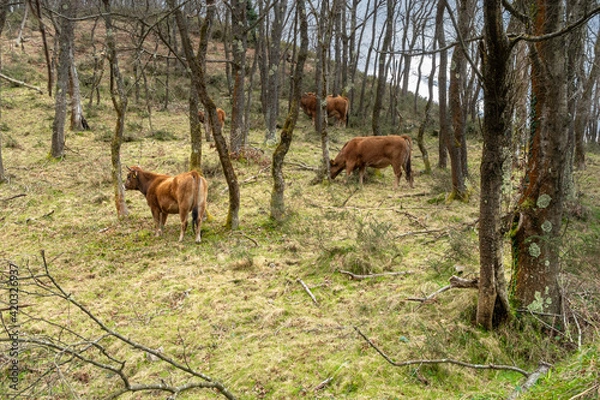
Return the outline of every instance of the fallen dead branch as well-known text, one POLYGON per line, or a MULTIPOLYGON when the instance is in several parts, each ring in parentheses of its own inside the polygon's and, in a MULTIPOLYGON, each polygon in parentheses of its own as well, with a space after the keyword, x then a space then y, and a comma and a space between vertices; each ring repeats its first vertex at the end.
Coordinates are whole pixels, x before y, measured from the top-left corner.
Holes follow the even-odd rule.
POLYGON ((449 280, 450 283, 451 284, 441 288, 427 296, 422 298, 412 297, 407 298, 406 300, 413 301, 417 301, 423 303, 428 303, 435 300, 436 296, 444 292, 454 288, 467 288, 476 289, 479 287, 478 278, 470 279, 461 278, 453 275, 449 280))
POLYGON ((513 400, 534 386, 539 379, 547 374, 551 367, 551 364, 540 362, 537 369, 528 375, 527 379, 521 386, 516 388, 506 400, 513 400))
POLYGON ((21 194, 20 194, 6 198, 2 199, 0 199, 0 201, 5 202, 18 198, 26 196, 27 195, 23 193, 21 194))
POLYGON ((296 280, 302 285, 304 289, 311 298, 315 305, 319 305, 315 297, 308 286, 300 279, 296 280))
POLYGON ((43 91, 41 89, 10 77, 1 73, 0 74, 0 78, 1 78, 15 84, 34 90, 43 95, 43 91))
POLYGON ((414 273, 411 271, 387 272, 386 273, 372 274, 365 275, 355 274, 349 271, 341 270, 337 270, 342 274, 348 275, 351 278, 349 279, 358 280, 376 278, 380 277, 397 276, 405 275, 414 273))
POLYGON ((511 396, 506 400, 514 400, 521 394, 532 387, 540 377, 546 375, 551 367, 551 365, 543 361, 539 363, 538 368, 530 373, 518 367, 510 365, 492 364, 475 364, 449 358, 437 359, 426 359, 410 360, 402 362, 397 362, 393 360, 360 331, 358 327, 354 326, 354 328, 359 335, 390 364, 397 367, 416 365, 447 364, 451 364, 463 367, 479 370, 483 370, 487 369, 494 370, 502 370, 511 371, 519 373, 527 378, 524 384, 518 389, 512 392, 511 396))
POLYGON ((429 230, 413 231, 400 234, 395 236, 394 239, 396 239, 408 236, 426 234, 437 233, 446 231, 443 229, 431 229, 429 230))
POLYGON ((320 170, 319 169, 319 167, 314 167, 302 162, 298 162, 286 161, 285 164, 287 164, 297 168, 301 170, 314 171, 320 170))

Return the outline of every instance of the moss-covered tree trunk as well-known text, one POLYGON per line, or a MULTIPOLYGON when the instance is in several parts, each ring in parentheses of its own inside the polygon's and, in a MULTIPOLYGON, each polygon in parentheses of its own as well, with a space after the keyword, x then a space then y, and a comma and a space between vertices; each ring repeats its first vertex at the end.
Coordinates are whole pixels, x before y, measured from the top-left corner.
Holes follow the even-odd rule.
MULTIPOLYGON (((559 270, 560 234, 563 212, 565 176, 568 164, 571 160, 568 149, 568 131, 569 117, 567 109, 566 49, 564 35, 535 43, 530 46, 530 54, 532 58, 532 97, 534 104, 532 108, 532 135, 531 153, 524 182, 525 188, 519 200, 520 210, 520 226, 513 236, 513 262, 516 269, 514 279, 514 297, 519 306, 548 313, 560 314, 562 309, 559 279, 559 270)), ((535 10, 534 32, 537 36, 560 30, 564 24, 564 3, 551 0, 535 0, 535 10)))
POLYGON ((479 47, 482 58, 482 67, 484 94, 484 117, 483 136, 484 140, 480 170, 481 175, 480 182, 481 189, 480 204, 479 235, 480 265, 479 292, 476 319, 477 324, 488 330, 509 318, 509 305, 504 274, 503 255, 503 230, 501 224, 501 189, 509 158, 510 128, 510 110, 508 106, 509 80, 510 44, 504 31, 501 0, 491 0, 484 3, 484 39, 479 47))
POLYGON ((207 13, 201 29, 198 56, 195 57, 185 18, 180 8, 176 6, 175 0, 168 0, 167 3, 173 12, 177 23, 181 39, 181 43, 191 72, 190 77, 206 112, 205 118, 209 120, 213 133, 215 144, 228 186, 229 192, 229 210, 225 226, 229 229, 238 229, 239 222, 240 193, 236 175, 231 162, 226 141, 222 134, 222 127, 218 120, 215 103, 207 93, 206 84, 205 61, 208 43, 208 34, 215 12, 215 4, 214 0, 207 1, 207 13))
POLYGON ((300 30, 301 42, 297 60, 293 74, 293 95, 290 109, 283 128, 280 141, 274 152, 272 162, 273 190, 271 196, 271 217, 275 220, 280 221, 285 216, 285 207, 284 196, 285 182, 283 176, 283 163, 292 141, 292 135, 299 112, 299 104, 302 93, 302 86, 305 62, 307 57, 308 49, 308 27, 304 0, 298 0, 296 4, 300 30))
POLYGON ((121 172, 120 150, 122 142, 125 125, 125 118, 127 109, 128 101, 123 80, 120 71, 116 46, 115 31, 112 22, 110 0, 103 0, 104 11, 103 15, 105 23, 106 29, 107 57, 110 64, 110 89, 111 97, 117 118, 114 134, 111 143, 112 178, 115 197, 115 204, 118 218, 128 215, 128 210, 125 201, 124 186, 122 181, 121 172))

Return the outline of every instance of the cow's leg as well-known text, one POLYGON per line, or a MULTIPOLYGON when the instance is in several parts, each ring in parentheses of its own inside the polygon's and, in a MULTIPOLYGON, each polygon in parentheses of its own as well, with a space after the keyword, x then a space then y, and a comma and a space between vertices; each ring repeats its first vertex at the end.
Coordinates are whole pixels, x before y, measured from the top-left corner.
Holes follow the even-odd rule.
POLYGON ((198 207, 197 216, 195 221, 193 221, 194 226, 196 234, 195 242, 200 244, 201 240, 201 229, 202 221, 204 217, 204 208, 203 204, 199 204, 198 207))
POLYGON ((153 217, 155 224, 155 235, 156 237, 160 236, 161 232, 161 214, 159 210, 157 209, 151 209, 153 217))
POLYGON ((187 228, 188 221, 188 209, 186 208, 180 207, 179 215, 180 215, 181 226, 180 233, 179 242, 182 242, 184 237, 185 232, 187 228))
POLYGON ((394 164, 393 167, 395 177, 394 188, 395 189, 397 189, 398 188, 400 179, 402 175, 402 169, 400 165, 398 165, 394 164))
POLYGON ((363 186, 364 174, 365 174, 366 166, 361 166, 359 169, 359 180, 361 187, 363 186))
POLYGON ((160 223, 159 227, 159 231, 157 232, 157 236, 163 235, 162 234, 164 230, 164 226, 166 225, 166 222, 168 215, 167 213, 163 213, 159 211, 160 223))

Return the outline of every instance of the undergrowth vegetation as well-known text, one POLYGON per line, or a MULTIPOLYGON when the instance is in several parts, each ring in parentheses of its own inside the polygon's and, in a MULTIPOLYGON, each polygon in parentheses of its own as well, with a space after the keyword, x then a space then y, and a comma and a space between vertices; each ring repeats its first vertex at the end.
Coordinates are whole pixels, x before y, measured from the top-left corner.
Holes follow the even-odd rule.
MULTIPOLYGON (((453 289, 422 303, 408 298, 423 298, 447 285, 452 274, 474 279, 479 271, 477 233, 480 141, 469 138, 471 200, 467 203, 439 201, 448 193, 449 171, 435 169, 430 177, 419 172, 424 168, 418 150, 413 151, 414 190, 403 180, 395 191, 391 168, 368 174, 362 189, 354 176, 344 183, 342 175, 332 182, 310 185, 320 160, 320 139, 305 116, 301 114, 285 168, 287 219, 278 225, 268 217, 272 181, 268 162, 273 148, 263 144, 262 129, 250 130, 251 153, 233 162, 241 189, 240 230, 231 232, 222 228, 227 214, 227 188, 214 147, 203 143, 203 172, 209 183, 209 220, 203 224, 203 243, 195 245, 189 229, 182 244, 177 242, 179 226, 176 216, 169 217, 163 237, 156 237, 149 208, 140 192, 126 192, 129 216, 118 220, 114 208, 109 145, 115 118, 105 92, 101 104, 86 111, 91 131, 67 133, 67 157, 59 161, 49 159, 54 100, 19 87, 2 89, 2 154, 9 181, 0 185, 0 252, 4 280, 11 261, 23 275, 44 275, 43 249, 51 276, 111 330, 219 380, 240 399, 290 399, 302 397, 325 399, 502 399, 523 383, 525 377, 513 371, 476 370, 445 364, 393 367, 355 332, 357 328, 394 361, 452 358, 475 364, 505 364, 533 371, 541 361, 555 364, 550 374, 522 398, 593 398, 598 395, 599 329, 600 157, 597 152, 589 154, 587 171, 577 172, 578 197, 565 222, 563 257, 566 319, 551 326, 534 315, 515 312, 515 319, 495 332, 484 332, 473 325, 477 294, 474 289, 453 289), (351 279, 340 270, 357 275, 383 274, 369 279, 351 279)), ((37 296, 50 281, 22 281, 20 338, 45 337, 63 344, 96 339, 112 357, 123 362, 132 382, 182 384, 190 378, 150 354, 108 337, 81 310, 55 296, 37 296)), ((153 109, 151 132, 146 106, 130 107, 121 162, 172 175, 186 170, 191 145, 184 99, 167 110, 153 109)), ((53 352, 48 346, 23 342, 19 357, 21 390, 32 384, 34 398, 102 398, 120 388, 120 378, 82 360, 53 352)), ((361 128, 331 129, 333 155, 351 137, 366 133, 361 128)), ((181 399, 222 398, 212 390, 198 390, 179 395, 181 399)), ((20 77, 43 87, 43 76, 24 71, 20 77)), ((1 374, 7 374, 6 342, 0 343, 1 374)), ((154 391, 122 398, 164 398, 166 394, 154 391)), ((430 158, 436 154, 437 138, 427 136, 430 158)), ((0 379, 0 393, 10 393, 7 379, 0 379)), ((89 358, 100 359, 103 355, 88 349, 89 358)), ((0 294, 3 307, 8 295, 3 286, 0 294)))

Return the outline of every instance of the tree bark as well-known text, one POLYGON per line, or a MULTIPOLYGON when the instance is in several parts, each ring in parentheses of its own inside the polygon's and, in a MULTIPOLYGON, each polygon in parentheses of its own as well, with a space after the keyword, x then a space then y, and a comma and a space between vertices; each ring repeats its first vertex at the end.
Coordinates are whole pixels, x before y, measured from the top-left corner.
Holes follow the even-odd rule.
POLYGON ((380 126, 380 117, 387 80, 386 79, 386 53, 389 51, 394 31, 394 21, 396 1, 394 0, 389 0, 386 4, 387 15, 386 18, 384 39, 380 51, 378 62, 378 75, 377 86, 372 114, 372 129, 373 135, 378 136, 382 134, 380 126))
POLYGON ((304 67, 308 52, 308 35, 307 20, 304 0, 297 0, 296 4, 300 30, 301 41, 298 53, 298 58, 293 71, 293 96, 289 112, 282 130, 280 142, 274 152, 272 162, 273 190, 271 196, 271 218, 277 221, 281 221, 285 215, 285 207, 284 196, 285 182, 283 176, 283 163, 292 141, 292 137, 296 122, 298 118, 300 100, 302 93, 302 87, 304 67))
POLYGON ((69 76, 71 63, 73 36, 74 35, 73 26, 71 19, 74 15, 75 8, 71 0, 61 0, 59 7, 63 16, 60 21, 59 44, 59 55, 57 89, 55 101, 55 115, 52 130, 52 135, 51 156, 54 158, 62 158, 65 154, 65 127, 67 108, 67 93, 69 89, 69 76))
POLYGON ((112 178, 115 197, 115 204, 118 218, 128 215, 128 210, 125 201, 124 187, 121 175, 120 149, 122 143, 125 126, 125 118, 127 109, 128 101, 122 76, 120 72, 116 47, 115 29, 112 22, 110 0, 103 0, 104 11, 103 16, 105 22, 106 30, 107 57, 110 64, 110 91, 113 104, 117 117, 115 129, 111 144, 112 178))
MULTIPOLYGON (((534 103, 531 125, 533 133, 531 155, 526 172, 525 188, 519 200, 522 221, 521 228, 514 234, 512 248, 513 263, 516 267, 514 296, 518 306, 548 313, 562 314, 562 301, 559 280, 559 271, 560 233, 562 222, 564 199, 565 172, 567 165, 571 160, 568 156, 568 128, 569 120, 567 103, 565 39, 563 35, 548 40, 537 42, 530 46, 530 54, 532 58, 532 96, 534 103)), ((541 35, 559 30, 564 26, 564 3, 551 0, 536 0, 533 4, 536 16, 533 24, 534 34, 541 35)))
POLYGON ((232 165, 226 141, 222 134, 222 127, 217 118, 216 107, 206 88, 206 80, 205 61, 208 43, 208 34, 215 12, 215 0, 207 0, 207 12, 204 23, 201 28, 198 56, 195 56, 185 20, 181 9, 177 7, 174 0, 167 0, 167 3, 173 12, 178 26, 182 45, 190 72, 191 79, 206 112, 205 116, 210 122, 218 154, 229 189, 229 209, 226 224, 226 229, 238 229, 239 222, 240 193, 236 175, 232 165))
POLYGON ((448 114, 447 99, 447 72, 448 60, 447 50, 444 50, 446 44, 443 21, 444 21, 445 0, 439 0, 436 17, 436 38, 440 52, 440 63, 438 77, 438 96, 439 118, 439 124, 440 128, 439 132, 438 155, 438 167, 444 170, 447 166, 447 160, 448 156, 446 142, 446 138, 450 136, 450 122, 448 114))
POLYGON ((508 105, 510 46, 508 39, 504 31, 503 24, 501 0, 491 0, 484 3, 484 40, 480 44, 480 53, 482 57, 484 99, 483 154, 480 168, 481 180, 480 212, 479 229, 480 273, 479 293, 476 317, 477 324, 488 330, 510 318, 509 306, 504 275, 503 254, 503 230, 501 224, 501 191, 507 164, 510 135, 510 115, 508 105))
POLYGON ((244 92, 247 42, 246 11, 246 0, 233 0, 231 4, 232 24, 231 22, 233 40, 232 45, 233 61, 232 66, 233 84, 232 109, 230 137, 230 153, 237 154, 245 145, 246 139, 245 135, 244 120, 245 90, 244 92))

